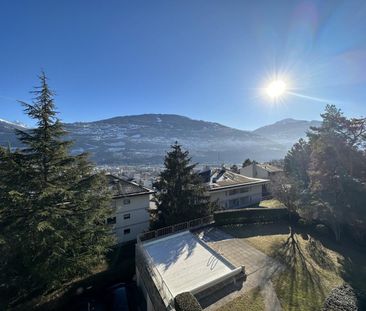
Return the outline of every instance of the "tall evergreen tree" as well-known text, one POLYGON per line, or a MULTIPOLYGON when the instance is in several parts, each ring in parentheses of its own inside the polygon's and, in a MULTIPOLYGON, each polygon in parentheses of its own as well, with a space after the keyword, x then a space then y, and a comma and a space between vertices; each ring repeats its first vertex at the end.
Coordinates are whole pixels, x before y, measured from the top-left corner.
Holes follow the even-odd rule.
POLYGON ((366 214, 364 210, 364 204, 366 204, 366 158, 364 155, 364 150, 366 119, 348 119, 343 116, 342 112, 333 105, 327 105, 324 115, 322 114, 323 122, 321 128, 313 128, 309 135, 309 139, 311 147, 311 151, 309 171, 309 189, 313 196, 318 208, 318 215, 329 222, 337 240, 340 240, 342 231, 345 224, 353 226, 354 224, 362 222, 365 227, 366 214))
POLYGON ((158 217, 153 225, 156 227, 166 226, 206 216, 211 214, 214 208, 213 204, 209 202, 209 198, 206 194, 206 190, 202 181, 198 174, 194 172, 195 164, 191 164, 191 159, 188 151, 183 151, 180 145, 177 142, 171 146, 171 150, 167 154, 164 162, 165 170, 161 172, 159 179, 154 185, 157 191, 155 197, 155 201, 157 205, 158 217))
POLYGON ((303 139, 300 139, 288 152, 284 160, 284 168, 285 172, 293 178, 301 187, 306 188, 309 183, 309 178, 308 171, 310 163, 310 144, 303 139))
POLYGON ((72 142, 64 139, 65 132, 55 110, 54 94, 49 88, 45 74, 43 72, 39 77, 42 84, 33 91, 35 97, 32 104, 22 102, 28 116, 37 121, 37 127, 28 131, 18 131, 18 137, 25 147, 14 152, 4 149, 0 150, 0 204, 1 250, 6 252, 0 267, 1 283, 8 283, 8 288, 16 291, 19 297, 35 292, 40 293, 51 290, 76 277, 88 274, 101 261, 113 241, 105 220, 111 212, 109 192, 104 175, 93 173, 93 165, 88 161, 87 154, 69 155, 69 148, 72 142))
POLYGON ((328 224, 333 229, 336 239, 340 240, 343 227, 347 225, 354 234, 366 240, 366 213, 364 209, 366 202, 366 156, 365 152, 366 142, 366 118, 348 119, 333 105, 327 105, 325 111, 322 115, 323 123, 319 128, 312 128, 308 135, 308 142, 301 140, 290 150, 285 159, 285 171, 294 189, 298 189, 295 201, 303 203, 298 205, 309 217, 316 218, 328 224))

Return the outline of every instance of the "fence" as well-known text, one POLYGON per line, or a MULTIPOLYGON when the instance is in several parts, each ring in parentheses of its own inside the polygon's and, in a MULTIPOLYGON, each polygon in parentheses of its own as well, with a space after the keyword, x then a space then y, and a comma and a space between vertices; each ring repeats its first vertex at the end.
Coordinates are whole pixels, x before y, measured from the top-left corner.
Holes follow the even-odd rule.
POLYGON ((157 268, 155 266, 151 257, 139 242, 136 246, 136 261, 143 263, 138 266, 142 267, 139 270, 146 268, 148 275, 144 277, 145 281, 149 276, 153 280, 154 284, 166 306, 168 310, 172 310, 174 302, 174 297, 157 268))
POLYGON ((168 287, 163 278, 158 270, 155 266, 152 258, 144 248, 142 242, 182 231, 187 230, 198 228, 207 225, 212 224, 214 221, 213 215, 211 215, 206 217, 193 220, 166 227, 153 231, 146 232, 141 234, 137 237, 136 254, 136 261, 141 261, 155 284, 156 288, 159 292, 161 297, 165 303, 168 310, 174 309, 174 297, 168 287))
POLYGON ((186 230, 194 229, 197 228, 214 223, 214 215, 210 215, 205 217, 196 219, 189 221, 166 227, 158 229, 159 230, 150 231, 140 234, 137 238, 137 242, 139 243, 167 235, 175 233, 186 230))
POLYGON ((282 220, 288 220, 288 212, 287 208, 246 208, 248 209, 228 210, 215 212, 214 217, 215 223, 218 225, 244 224, 251 223, 257 223, 274 222, 282 220))

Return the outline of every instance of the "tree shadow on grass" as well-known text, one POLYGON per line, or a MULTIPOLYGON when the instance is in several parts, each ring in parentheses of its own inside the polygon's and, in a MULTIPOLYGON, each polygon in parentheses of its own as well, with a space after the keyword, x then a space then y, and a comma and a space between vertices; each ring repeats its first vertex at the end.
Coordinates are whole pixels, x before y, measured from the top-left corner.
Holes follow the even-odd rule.
POLYGON ((360 310, 366 310, 366 247, 356 244, 353 240, 346 236, 345 235, 340 243, 335 242, 330 236, 319 235, 315 232, 312 232, 312 236, 318 240, 328 249, 332 250, 341 255, 337 262, 340 264, 340 274, 343 280, 350 285, 355 291, 360 304, 360 310))
POLYGON ((277 293, 288 306, 288 310, 294 310, 303 309, 304 304, 311 307, 320 306, 325 297, 324 290, 321 283, 321 276, 312 261, 308 258, 298 240, 298 236, 294 234, 290 234, 288 238, 285 242, 273 246, 272 252, 274 257, 285 265, 287 269, 276 277, 274 282, 277 293))
POLYGON ((308 253, 313 261, 320 267, 324 269, 332 271, 336 271, 336 267, 332 259, 329 255, 325 250, 322 244, 317 240, 315 240, 310 237, 309 242, 306 244, 306 248, 308 253))

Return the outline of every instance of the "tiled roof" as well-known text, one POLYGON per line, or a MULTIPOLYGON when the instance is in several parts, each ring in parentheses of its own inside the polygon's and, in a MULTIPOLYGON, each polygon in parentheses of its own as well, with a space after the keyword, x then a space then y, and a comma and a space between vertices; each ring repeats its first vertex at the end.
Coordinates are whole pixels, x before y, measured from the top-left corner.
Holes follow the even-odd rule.
POLYGON ((118 177, 108 174, 107 177, 109 180, 109 185, 112 192, 113 196, 125 196, 145 194, 152 193, 152 190, 146 188, 141 186, 136 183, 129 181, 124 180, 118 177))
POLYGON ((280 172, 284 171, 283 170, 283 169, 273 165, 267 164, 257 164, 258 166, 267 171, 271 173, 280 172))
POLYGON ((216 188, 235 186, 247 184, 263 183, 268 182, 268 180, 255 178, 252 178, 223 169, 217 169, 215 170, 204 171, 200 173, 200 174, 207 186, 211 189, 218 189, 216 188))

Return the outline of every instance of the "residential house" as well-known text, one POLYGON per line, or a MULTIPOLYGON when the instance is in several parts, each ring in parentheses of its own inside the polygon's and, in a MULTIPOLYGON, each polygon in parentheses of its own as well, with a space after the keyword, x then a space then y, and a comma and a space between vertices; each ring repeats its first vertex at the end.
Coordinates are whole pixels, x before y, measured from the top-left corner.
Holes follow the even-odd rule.
POLYGON ((111 175, 107 175, 109 182, 110 188, 112 192, 113 198, 112 202, 115 212, 112 216, 107 219, 107 223, 113 226, 113 231, 116 235, 118 244, 136 240, 137 236, 143 232, 149 230, 150 222, 150 215, 149 211, 151 198, 154 191, 139 185, 136 183, 111 175))
POLYGON ((249 165, 242 168, 240 168, 240 174, 246 176, 256 178, 270 179, 277 175, 279 175, 283 173, 283 169, 273 165, 267 164, 265 164, 253 163, 249 165))
POLYGON ((212 169, 206 168, 205 170, 200 172, 199 174, 206 185, 211 202, 217 202, 220 208, 225 209, 234 209, 243 208, 258 203, 262 200, 262 196, 264 187, 269 184, 269 180, 265 179, 253 178, 247 177, 233 172, 224 168, 218 169, 212 169))
MULTIPOLYGON (((249 177, 253 178, 257 178, 268 179, 272 181, 276 179, 276 177, 282 175, 283 173, 283 169, 273 165, 267 164, 266 164, 253 163, 249 165, 242 168, 240 168, 240 174, 249 177)), ((270 183, 264 187, 264 195, 270 194, 271 190, 270 185, 270 183)))

